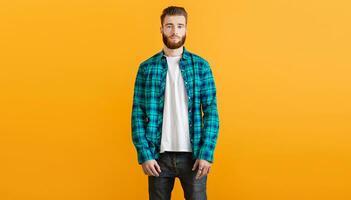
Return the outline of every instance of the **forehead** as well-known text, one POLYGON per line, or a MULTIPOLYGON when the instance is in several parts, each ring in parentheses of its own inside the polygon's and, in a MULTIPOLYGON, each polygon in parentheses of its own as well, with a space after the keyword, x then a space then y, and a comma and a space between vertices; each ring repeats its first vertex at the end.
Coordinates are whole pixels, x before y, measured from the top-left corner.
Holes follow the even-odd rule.
POLYGON ((186 24, 186 20, 184 16, 182 15, 166 15, 164 19, 163 25, 164 23, 164 25, 169 23, 172 24, 176 25, 179 24, 184 24, 184 25, 186 24))

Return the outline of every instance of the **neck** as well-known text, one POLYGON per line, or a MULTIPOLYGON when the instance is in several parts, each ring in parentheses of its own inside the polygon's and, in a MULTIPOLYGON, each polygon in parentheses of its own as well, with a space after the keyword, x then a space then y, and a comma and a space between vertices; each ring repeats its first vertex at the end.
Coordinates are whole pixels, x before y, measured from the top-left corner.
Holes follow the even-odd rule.
POLYGON ((171 57, 178 56, 182 55, 183 51, 183 46, 180 47, 176 49, 170 49, 166 46, 164 44, 163 50, 166 56, 171 57))

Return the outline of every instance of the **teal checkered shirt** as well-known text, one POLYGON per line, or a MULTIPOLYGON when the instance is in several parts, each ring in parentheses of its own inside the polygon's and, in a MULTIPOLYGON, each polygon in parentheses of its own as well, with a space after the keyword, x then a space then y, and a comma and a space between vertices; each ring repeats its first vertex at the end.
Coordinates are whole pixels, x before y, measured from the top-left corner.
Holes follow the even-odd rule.
MULTIPOLYGON (((138 163, 141 164, 147 160, 158 159, 160 155, 160 147, 163 117, 164 97, 166 81, 166 76, 168 67, 166 58, 162 49, 161 51, 141 63, 138 69, 134 85, 134 90, 131 121, 132 135, 132 140, 137 152, 138 163)), ((184 81, 188 99, 188 119, 190 139, 193 158, 206 160, 213 163, 214 157, 214 152, 217 141, 219 129, 219 121, 216 96, 216 88, 212 71, 208 62, 200 56, 190 52, 183 46, 183 53, 179 63, 180 70, 184 81)))

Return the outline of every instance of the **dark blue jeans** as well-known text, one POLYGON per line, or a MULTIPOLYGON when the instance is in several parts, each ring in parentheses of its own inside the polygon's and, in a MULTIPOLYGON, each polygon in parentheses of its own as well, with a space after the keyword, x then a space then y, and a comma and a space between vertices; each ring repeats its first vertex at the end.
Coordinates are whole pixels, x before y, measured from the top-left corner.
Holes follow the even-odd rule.
POLYGON ((161 172, 158 177, 154 176, 148 176, 148 180, 149 200, 171 200, 171 193, 173 189, 175 177, 179 177, 181 184, 184 194, 184 198, 187 200, 207 200, 206 189, 207 175, 201 178, 196 180, 195 178, 198 168, 192 172, 192 168, 196 160, 192 158, 192 152, 165 152, 160 154, 160 158, 156 159, 161 169, 161 172))

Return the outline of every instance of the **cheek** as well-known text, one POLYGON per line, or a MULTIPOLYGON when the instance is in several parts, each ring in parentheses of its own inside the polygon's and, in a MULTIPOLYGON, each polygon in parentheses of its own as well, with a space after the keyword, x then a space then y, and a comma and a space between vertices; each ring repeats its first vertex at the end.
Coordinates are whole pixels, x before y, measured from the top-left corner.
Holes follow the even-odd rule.
POLYGON ((171 35, 170 32, 166 31, 164 31, 163 34, 168 37, 171 35))
POLYGON ((186 30, 182 29, 184 30, 181 30, 179 31, 182 36, 184 36, 186 34, 186 30))
POLYGON ((164 31, 165 34, 169 34, 171 31, 171 29, 169 28, 165 28, 164 31))

